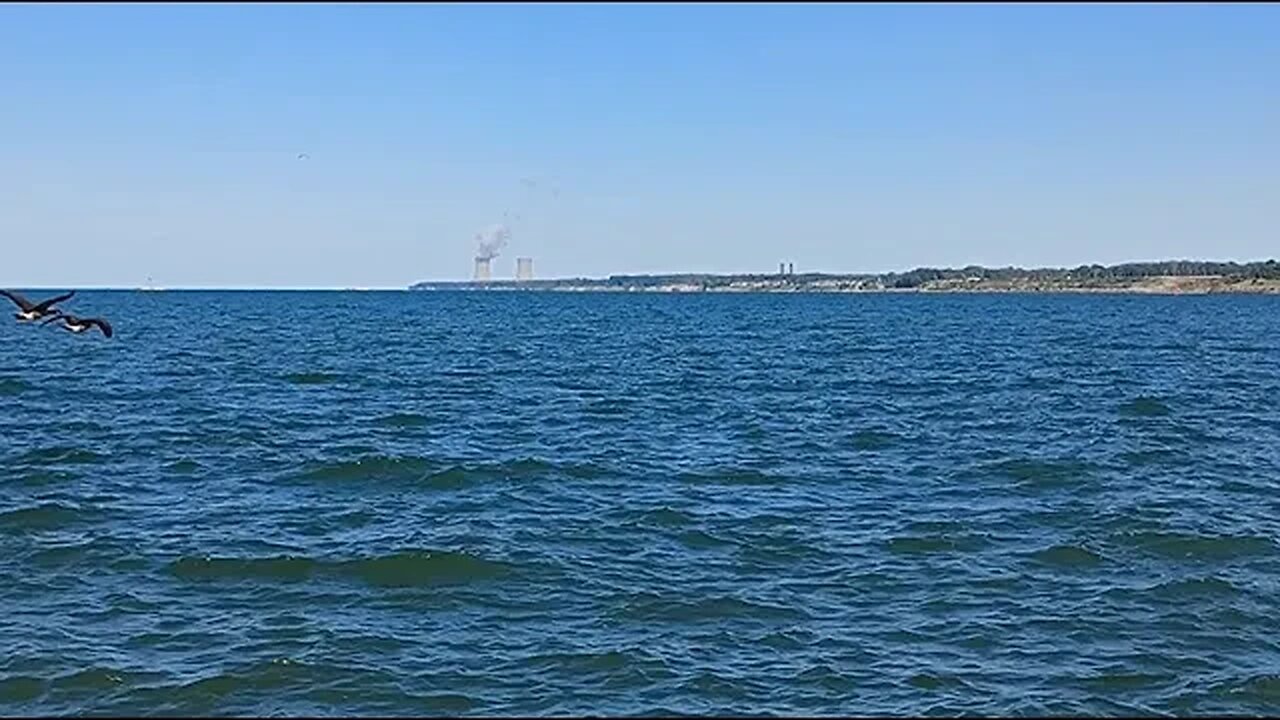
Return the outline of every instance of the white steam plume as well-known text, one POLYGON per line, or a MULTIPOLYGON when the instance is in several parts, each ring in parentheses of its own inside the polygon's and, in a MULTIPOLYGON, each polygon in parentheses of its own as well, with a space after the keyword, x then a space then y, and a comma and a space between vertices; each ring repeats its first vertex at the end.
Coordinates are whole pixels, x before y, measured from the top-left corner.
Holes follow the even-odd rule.
POLYGON ((505 223, 493 224, 475 235, 478 247, 475 259, 488 260, 497 256, 501 248, 505 246, 511 235, 510 230, 505 223))

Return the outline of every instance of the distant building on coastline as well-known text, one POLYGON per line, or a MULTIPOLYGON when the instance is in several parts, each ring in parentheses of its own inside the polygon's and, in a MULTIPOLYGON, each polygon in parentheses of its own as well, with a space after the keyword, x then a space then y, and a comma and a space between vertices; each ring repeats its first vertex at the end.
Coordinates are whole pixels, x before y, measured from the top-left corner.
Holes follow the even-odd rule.
POLYGON ((516 280, 529 280, 533 279, 533 259, 528 257, 517 257, 516 280))

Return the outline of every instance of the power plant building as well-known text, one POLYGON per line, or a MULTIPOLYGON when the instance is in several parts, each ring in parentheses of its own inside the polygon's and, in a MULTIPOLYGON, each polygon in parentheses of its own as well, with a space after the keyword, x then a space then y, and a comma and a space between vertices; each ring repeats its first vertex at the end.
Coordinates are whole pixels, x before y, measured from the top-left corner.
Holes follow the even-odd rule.
POLYGON ((533 259, 528 257, 517 257, 516 280, 531 280, 533 277, 533 259))

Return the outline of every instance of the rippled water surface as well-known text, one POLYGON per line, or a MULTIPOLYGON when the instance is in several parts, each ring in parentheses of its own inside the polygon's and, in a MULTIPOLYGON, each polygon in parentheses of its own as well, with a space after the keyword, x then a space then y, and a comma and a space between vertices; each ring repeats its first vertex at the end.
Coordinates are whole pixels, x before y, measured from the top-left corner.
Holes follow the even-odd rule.
POLYGON ((84 292, 68 308, 111 318, 118 330, 112 341, 4 321, 0 333, 0 713, 334 714, 957 713, 1014 714, 1280 713, 1280 297, 611 295, 400 293, 84 292))

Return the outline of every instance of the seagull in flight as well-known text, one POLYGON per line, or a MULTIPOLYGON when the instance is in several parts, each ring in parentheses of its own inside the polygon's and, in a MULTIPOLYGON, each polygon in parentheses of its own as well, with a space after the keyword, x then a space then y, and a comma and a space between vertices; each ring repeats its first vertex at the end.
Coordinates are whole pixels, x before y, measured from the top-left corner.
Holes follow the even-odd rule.
POLYGON ((97 326, 105 337, 110 338, 114 335, 111 325, 105 320, 100 318, 81 318, 59 311, 55 316, 46 320, 42 325, 61 320, 63 328, 73 333, 80 334, 97 326))
POLYGON ((34 304, 29 301, 21 295, 5 290, 0 290, 0 294, 8 298, 21 309, 15 316, 19 321, 33 322, 55 313, 61 313, 52 307, 69 299, 75 295, 75 291, 34 304))

